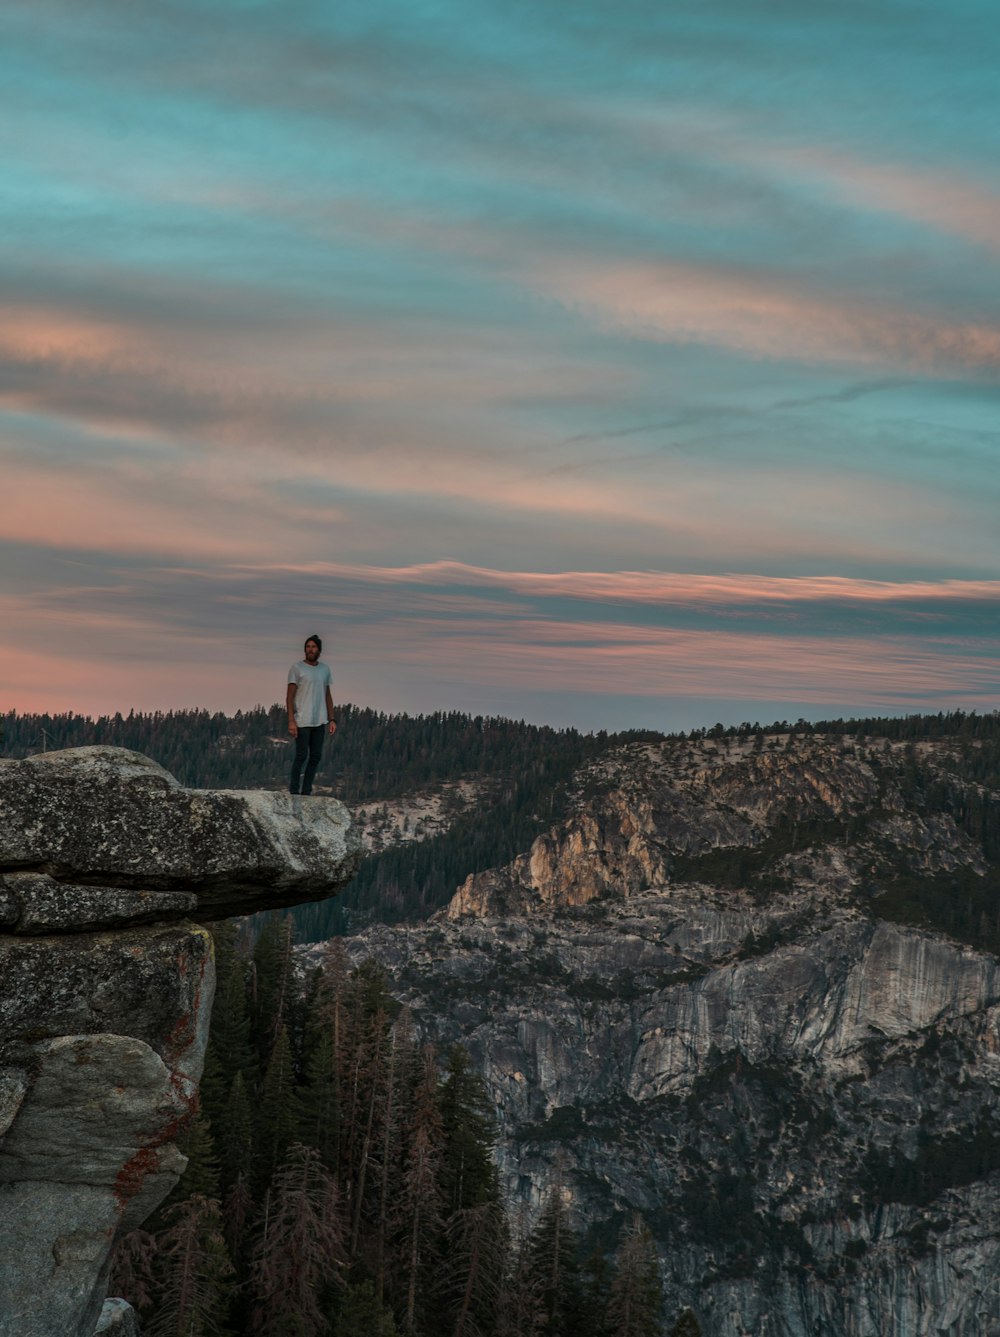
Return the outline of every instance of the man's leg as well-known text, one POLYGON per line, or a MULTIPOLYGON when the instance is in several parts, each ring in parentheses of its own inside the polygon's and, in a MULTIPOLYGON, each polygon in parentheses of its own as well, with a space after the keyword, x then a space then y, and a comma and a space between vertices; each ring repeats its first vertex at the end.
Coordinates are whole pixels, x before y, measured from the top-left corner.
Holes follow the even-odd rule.
POLYGON ((295 750, 289 788, 292 794, 298 794, 302 769, 306 762, 309 751, 309 741, 308 736, 311 730, 300 728, 295 739, 295 750))
POLYGON ((313 781, 320 762, 326 730, 324 726, 319 726, 309 730, 308 759, 303 779, 302 794, 307 795, 311 794, 313 781))

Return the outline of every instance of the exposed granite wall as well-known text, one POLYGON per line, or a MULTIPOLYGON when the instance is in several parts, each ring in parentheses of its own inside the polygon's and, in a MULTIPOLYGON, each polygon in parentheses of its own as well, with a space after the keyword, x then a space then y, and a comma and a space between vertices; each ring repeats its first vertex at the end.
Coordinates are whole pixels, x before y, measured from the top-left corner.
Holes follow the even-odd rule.
POLYGON ((434 921, 405 929, 374 925, 346 944, 355 961, 372 954, 385 963, 422 1032, 441 1046, 464 1042, 496 1105, 501 1173, 512 1201, 533 1219, 555 1174, 571 1196, 575 1222, 610 1244, 618 1223, 640 1210, 659 1243, 670 1316, 691 1304, 709 1337, 1000 1337, 1000 959, 925 929, 877 919, 877 868, 896 866, 914 876, 983 869, 983 854, 949 818, 908 802, 895 769, 903 760, 880 747, 876 758, 817 738, 787 749, 638 743, 594 763, 567 818, 506 867, 473 875, 434 921), (714 885, 677 876, 703 855, 733 849, 768 851, 780 876, 771 886, 714 885), (814 824, 810 839, 775 841, 796 822, 814 824))

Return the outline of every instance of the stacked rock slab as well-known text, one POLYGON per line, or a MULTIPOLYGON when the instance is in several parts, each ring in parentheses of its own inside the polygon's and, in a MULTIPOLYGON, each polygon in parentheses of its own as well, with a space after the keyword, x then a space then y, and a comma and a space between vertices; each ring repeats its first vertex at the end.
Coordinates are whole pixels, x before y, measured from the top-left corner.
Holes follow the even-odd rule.
POLYGON ((102 1312, 114 1239, 143 1220, 173 1186, 185 1163, 175 1140, 196 1106, 214 987, 212 940, 204 923, 330 896, 351 879, 361 857, 360 844, 345 807, 335 800, 260 791, 186 790, 165 770, 137 752, 92 746, 0 763, 0 1337, 87 1337, 119 1316, 102 1312))

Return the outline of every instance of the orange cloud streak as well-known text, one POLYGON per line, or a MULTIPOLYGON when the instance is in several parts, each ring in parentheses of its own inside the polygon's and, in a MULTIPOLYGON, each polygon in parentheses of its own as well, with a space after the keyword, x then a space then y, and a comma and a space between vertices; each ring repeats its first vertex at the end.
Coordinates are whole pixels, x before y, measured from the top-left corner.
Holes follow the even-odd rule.
POLYGON ((52 357, 99 362, 121 353, 129 347, 129 333, 124 325, 71 311, 52 311, 38 306, 0 304, 0 354, 21 358, 44 359, 52 357))
POLYGON ((498 588, 514 593, 613 602, 694 606, 771 603, 846 602, 872 603, 961 600, 1000 601, 1000 580, 885 581, 836 576, 808 577, 776 577, 733 573, 704 575, 650 571, 590 572, 573 571, 561 572, 502 571, 446 561, 400 567, 319 563, 265 569, 293 571, 378 585, 413 584, 425 586, 464 585, 498 588))

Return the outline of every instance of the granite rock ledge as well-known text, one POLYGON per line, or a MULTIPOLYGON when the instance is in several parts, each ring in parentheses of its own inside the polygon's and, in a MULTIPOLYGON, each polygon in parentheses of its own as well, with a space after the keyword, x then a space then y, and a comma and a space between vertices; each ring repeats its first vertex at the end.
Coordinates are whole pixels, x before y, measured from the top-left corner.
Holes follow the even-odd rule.
POLYGON ((332 896, 354 876, 363 851, 347 810, 337 800, 259 791, 189 791, 149 758, 123 749, 90 746, 0 765, 0 1337, 91 1337, 97 1327, 124 1321, 104 1306, 107 1272, 115 1238, 144 1219, 170 1190, 185 1165, 175 1140, 197 1103, 214 986, 212 941, 205 922, 332 896))

